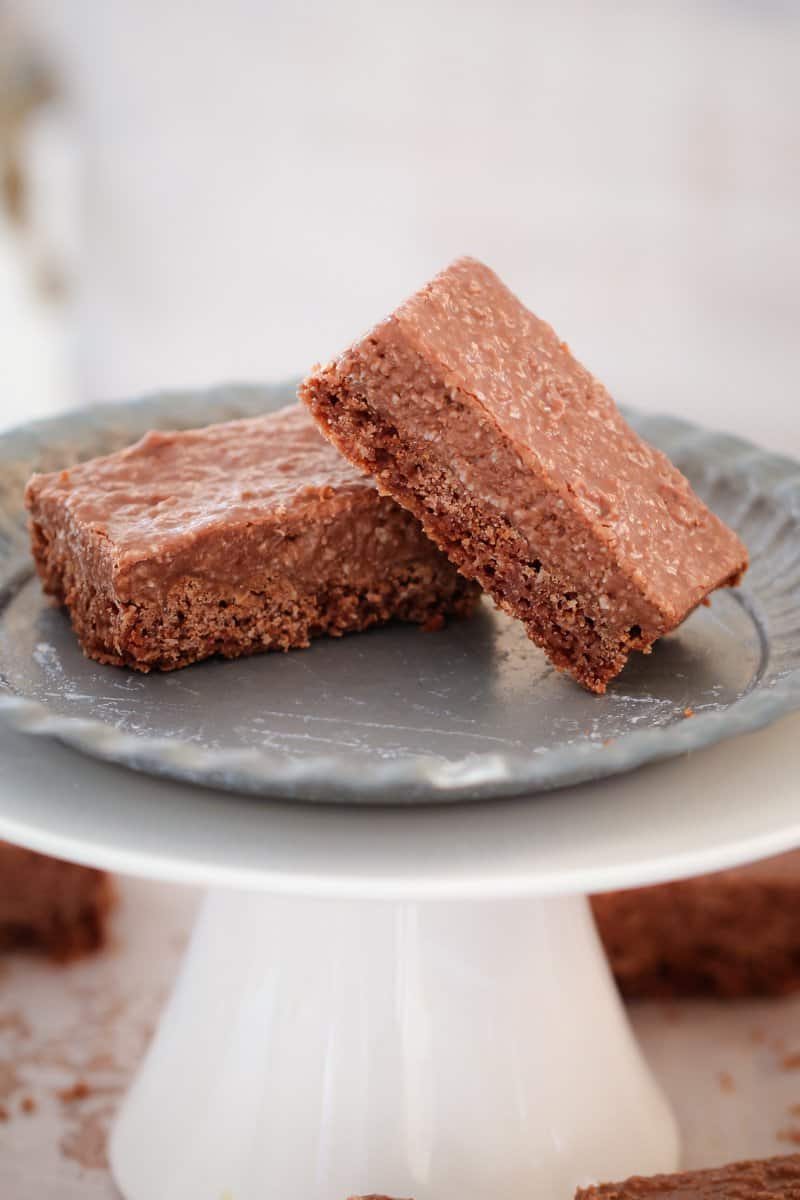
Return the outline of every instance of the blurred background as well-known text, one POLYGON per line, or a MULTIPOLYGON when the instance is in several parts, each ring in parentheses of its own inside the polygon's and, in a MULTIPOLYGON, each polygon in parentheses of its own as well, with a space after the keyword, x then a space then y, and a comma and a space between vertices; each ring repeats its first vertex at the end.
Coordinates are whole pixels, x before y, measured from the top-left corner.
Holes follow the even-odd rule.
POLYGON ((293 376, 336 351, 453 257, 467 252, 485 259, 571 346, 622 402, 693 417, 800 454, 800 420, 795 389, 800 367, 800 4, 793 0, 555 0, 551 2, 435 0, 272 3, 267 0, 0 0, 0 426, 75 404, 171 387, 293 376))

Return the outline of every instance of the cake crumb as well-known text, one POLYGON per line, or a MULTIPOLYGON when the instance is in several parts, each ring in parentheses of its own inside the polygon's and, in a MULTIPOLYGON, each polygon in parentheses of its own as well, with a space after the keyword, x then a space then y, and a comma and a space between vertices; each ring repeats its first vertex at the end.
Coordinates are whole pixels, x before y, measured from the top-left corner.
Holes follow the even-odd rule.
POLYGON ((795 1103, 787 1106, 787 1111, 790 1115, 795 1116, 800 1116, 800 1103, 795 1103))
POLYGON ((91 1090, 88 1084, 82 1080, 78 1080, 69 1087, 60 1090, 56 1093, 58 1098, 61 1102, 66 1104, 85 1099, 91 1094, 91 1090))
POLYGON ((422 625, 422 631, 426 633, 439 632, 445 627, 445 619, 443 613, 437 613, 428 618, 422 625))
POLYGON ((784 1070, 800 1070, 800 1051, 796 1051, 784 1055, 781 1064, 784 1070))
POLYGON ((731 1093, 736 1091, 736 1084, 734 1079, 730 1072, 723 1070, 717 1075, 720 1090, 727 1093, 731 1093))
POLYGON ((777 1140, 791 1143, 795 1145, 800 1145, 800 1127, 794 1127, 781 1130, 776 1134, 777 1140))
POLYGON ((37 1110, 36 1102, 32 1096, 28 1095, 28 1096, 23 1097, 20 1103, 20 1110, 27 1115, 33 1115, 37 1110))
POLYGON ((695 712, 693 708, 689 707, 685 707, 683 711, 684 718, 691 718, 695 716, 695 712))
POLYGON ((83 1169, 108 1169, 107 1145, 110 1121, 113 1113, 113 1105, 107 1104, 94 1111, 88 1113, 83 1109, 78 1110, 78 1118, 69 1122, 67 1130, 59 1143, 59 1147, 64 1157, 75 1162, 83 1169))
POLYGON ((0 1104, 0 1122, 7 1122, 10 1115, 5 1105, 0 1104))

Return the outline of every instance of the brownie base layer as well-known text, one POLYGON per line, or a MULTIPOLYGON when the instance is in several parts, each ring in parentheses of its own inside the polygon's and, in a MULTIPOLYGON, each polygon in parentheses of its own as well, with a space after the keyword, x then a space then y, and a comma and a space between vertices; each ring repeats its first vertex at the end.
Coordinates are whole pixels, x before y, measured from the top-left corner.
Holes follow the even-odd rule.
POLYGON ((629 998, 667 998, 687 996, 714 996, 724 998, 783 995, 800 990, 800 854, 792 854, 729 872, 674 883, 595 896, 592 905, 599 932, 620 990, 629 998))
POLYGON ((569 582, 531 556, 530 546, 502 513, 472 502, 454 471, 435 454, 400 437, 396 429, 377 414, 366 398, 340 390, 334 392, 312 379, 304 395, 314 415, 332 441, 348 458, 374 477, 381 492, 397 500, 420 521, 425 531, 464 575, 478 581, 500 609, 521 620, 529 637, 546 652, 556 667, 569 672, 588 689, 603 694, 608 681, 619 673, 633 649, 649 653, 653 642, 665 631, 656 623, 645 632, 637 624, 605 636, 599 631, 601 616, 594 596, 581 596, 569 582))
POLYGON ((111 879, 105 872, 56 859, 3 843, 0 847, 0 951, 28 949, 40 951, 58 961, 66 961, 101 948, 106 943, 108 919, 115 897, 111 879))
POLYGON ((323 635, 340 636, 392 620, 435 626, 443 617, 466 617, 473 611, 479 596, 477 587, 455 574, 446 560, 401 565, 382 579, 365 581, 363 585, 334 583, 303 591, 288 580, 265 581, 260 589, 228 588, 191 578, 177 581, 162 601, 121 603, 93 585, 90 578, 82 576, 79 560, 54 553, 54 543, 34 524, 32 531, 33 551, 46 591, 67 607, 75 632, 87 656, 101 662, 143 671, 176 669, 213 656, 232 658, 268 651, 307 647, 312 638, 323 635))
POLYGON ((636 1200, 656 1195, 661 1200, 800 1200, 800 1155, 790 1155, 757 1161, 743 1161, 715 1169, 645 1177, 634 1177, 624 1182, 603 1184, 576 1190, 575 1200, 636 1200))

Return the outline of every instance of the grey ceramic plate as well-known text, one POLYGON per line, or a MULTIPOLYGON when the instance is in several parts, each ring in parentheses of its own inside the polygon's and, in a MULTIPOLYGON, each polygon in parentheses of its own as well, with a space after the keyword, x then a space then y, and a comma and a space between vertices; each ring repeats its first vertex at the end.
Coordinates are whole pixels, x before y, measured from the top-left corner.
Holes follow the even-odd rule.
POLYGON ((19 729, 60 739, 93 755, 138 769, 228 789, 313 801, 412 802, 474 799, 533 792, 610 775, 762 726, 800 705, 800 466, 732 438, 705 432, 682 421, 628 414, 640 432, 667 452, 716 511, 742 534, 754 559, 744 588, 720 593, 647 657, 637 655, 604 697, 593 697, 553 670, 516 623, 494 612, 486 601, 477 618, 433 635, 408 627, 392 627, 340 640, 319 640, 308 650, 229 662, 213 661, 171 674, 144 676, 93 663, 83 658, 64 615, 45 600, 31 571, 22 501, 24 482, 33 469, 51 469, 123 446, 151 427, 187 427, 273 409, 293 399, 294 387, 227 387, 200 394, 171 394, 119 405, 100 406, 24 427, 0 438, 0 711, 19 729))

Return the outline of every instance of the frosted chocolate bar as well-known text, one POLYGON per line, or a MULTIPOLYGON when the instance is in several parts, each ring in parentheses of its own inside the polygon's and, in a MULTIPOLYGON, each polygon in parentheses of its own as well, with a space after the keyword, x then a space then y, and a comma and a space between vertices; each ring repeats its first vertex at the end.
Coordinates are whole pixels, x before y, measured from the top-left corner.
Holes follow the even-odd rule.
POLYGON ((27 488, 34 557, 46 590, 66 606, 85 654, 99 661, 145 671, 174 669, 217 654, 229 658, 266 650, 305 646, 319 634, 340 635, 392 619, 426 624, 472 611, 479 589, 461 577, 409 513, 379 494, 372 480, 355 470, 322 438, 305 409, 297 404, 275 414, 182 432, 152 432, 125 450, 54 474, 34 476, 27 488))
POLYGON ((56 859, 7 843, 0 843, 0 951, 24 948, 39 950, 60 961, 99 949, 106 941, 108 917, 115 899, 110 877, 103 871, 56 859))
POLYGON ((624 1182, 604 1184, 576 1190, 575 1200, 646 1200, 650 1197, 656 1197, 660 1200, 800 1200, 800 1155, 789 1155, 760 1160, 742 1161, 719 1168, 645 1177, 634 1177, 624 1182))
POLYGON ((299 392, 325 433, 350 461, 372 474, 381 490, 413 513, 461 572, 480 583, 500 607, 518 619, 556 666, 599 694, 622 668, 632 650, 648 651, 656 640, 676 627, 715 588, 737 583, 747 566, 747 552, 738 538, 697 497, 679 470, 629 428, 606 389, 577 361, 551 328, 527 310, 487 266, 468 258, 458 260, 330 364, 312 371, 299 392))
POLYGON ((800 990, 800 851, 796 851, 725 871, 674 882, 598 895, 592 898, 593 911, 614 975, 624 995, 631 998, 706 995, 729 998, 759 995, 781 995, 800 990))

